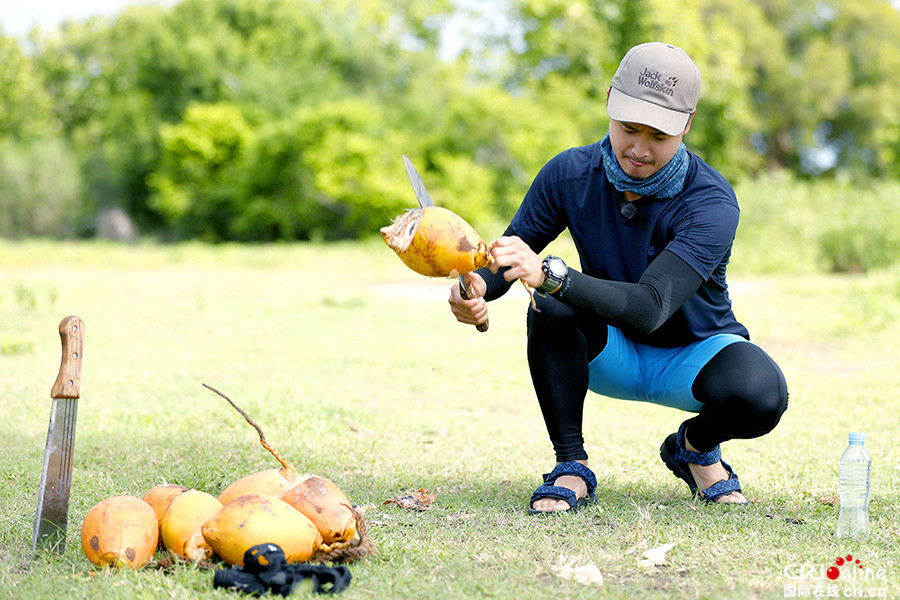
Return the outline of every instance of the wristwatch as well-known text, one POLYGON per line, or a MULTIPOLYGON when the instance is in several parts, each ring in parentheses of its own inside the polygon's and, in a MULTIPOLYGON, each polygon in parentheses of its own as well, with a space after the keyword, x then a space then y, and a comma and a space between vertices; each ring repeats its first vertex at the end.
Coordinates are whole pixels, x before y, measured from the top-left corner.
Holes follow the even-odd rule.
POLYGON ((561 285, 567 276, 568 268, 564 261, 558 257, 549 255, 543 260, 542 269, 545 275, 545 279, 538 291, 546 293, 556 291, 561 285))

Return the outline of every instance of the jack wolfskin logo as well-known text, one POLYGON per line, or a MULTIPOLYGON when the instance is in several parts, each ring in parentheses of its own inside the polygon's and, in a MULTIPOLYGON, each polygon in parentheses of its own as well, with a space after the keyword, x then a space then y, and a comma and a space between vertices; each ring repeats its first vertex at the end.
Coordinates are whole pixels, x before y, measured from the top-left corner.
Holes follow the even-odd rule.
POLYGON ((654 91, 670 96, 674 95, 674 87, 678 80, 676 76, 670 76, 663 82, 661 73, 657 71, 652 71, 646 68, 638 75, 638 84, 654 91))

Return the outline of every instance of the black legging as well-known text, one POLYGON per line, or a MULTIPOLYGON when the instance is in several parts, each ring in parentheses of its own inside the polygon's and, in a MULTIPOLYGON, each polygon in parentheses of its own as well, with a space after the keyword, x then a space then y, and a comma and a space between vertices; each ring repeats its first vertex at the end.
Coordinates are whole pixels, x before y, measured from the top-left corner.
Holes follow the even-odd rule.
MULTIPOLYGON (((587 460, 582 433, 583 407, 588 390, 588 363, 605 348, 607 337, 607 323, 549 297, 537 296, 538 312, 530 307, 527 322, 527 357, 534 386, 552 444, 558 461, 587 460)), ((701 369, 692 387, 693 396, 704 405, 698 415, 688 420, 688 438, 697 451, 708 451, 720 443, 734 438, 753 438, 766 434, 776 426, 788 403, 787 386, 781 370, 769 356, 755 344, 737 342, 723 348, 701 369)))

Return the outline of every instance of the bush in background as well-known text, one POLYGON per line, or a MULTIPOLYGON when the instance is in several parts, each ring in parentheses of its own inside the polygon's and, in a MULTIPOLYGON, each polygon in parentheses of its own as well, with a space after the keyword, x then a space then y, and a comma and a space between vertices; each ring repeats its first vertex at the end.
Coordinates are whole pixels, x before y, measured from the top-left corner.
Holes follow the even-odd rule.
POLYGON ((843 190, 842 201, 835 200, 834 212, 831 217, 822 223, 824 227, 818 238, 818 248, 827 270, 834 272, 866 272, 900 263, 900 184, 896 183, 875 185, 871 189, 853 190, 843 190))
POLYGON ((0 236, 18 238, 33 236, 63 237, 77 232, 82 184, 79 168, 73 154, 64 142, 54 137, 43 137, 26 141, 15 141, 11 139, 0 141, 0 236))
POLYGON ((735 271, 752 273, 864 272, 900 263, 900 182, 877 182, 861 185, 846 181, 822 180, 810 181, 800 180, 782 171, 746 180, 735 186, 741 208, 741 219, 735 243, 733 264, 735 271))

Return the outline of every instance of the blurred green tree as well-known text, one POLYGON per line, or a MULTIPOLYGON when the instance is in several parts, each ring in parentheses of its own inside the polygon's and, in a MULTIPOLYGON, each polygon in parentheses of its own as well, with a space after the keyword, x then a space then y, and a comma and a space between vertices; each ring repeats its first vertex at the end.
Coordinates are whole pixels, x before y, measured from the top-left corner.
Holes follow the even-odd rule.
POLYGON ((683 0, 499 0, 489 5, 467 2, 459 9, 455 0, 333 0, 183 0, 172 6, 134 5, 115 18, 69 22, 57 31, 31 36, 27 53, 9 38, 1 38, 0 138, 59 135, 64 150, 74 153, 83 178, 80 223, 109 204, 125 208, 147 232, 155 229, 168 237, 248 240, 334 238, 374 235, 380 224, 413 202, 398 155, 413 157, 437 201, 480 225, 494 227, 508 219, 541 164, 566 147, 595 141, 606 133, 605 91, 622 54, 635 43, 657 39, 681 45, 695 58, 704 76, 703 94, 688 145, 735 181, 783 168, 800 177, 848 173, 860 178, 900 177, 900 15, 888 0, 683 0), (447 53, 447 34, 459 10, 500 26, 472 28, 453 43, 460 53, 447 53), (225 159, 203 147, 232 148, 225 159))
POLYGON ((0 35, 0 102, 0 138, 7 137, 18 139, 47 135, 52 132, 54 124, 51 111, 52 98, 44 87, 39 71, 13 38, 0 35))
POLYGON ((158 169, 149 176, 148 182, 152 192, 148 205, 159 212, 173 229, 174 235, 179 238, 199 238, 208 241, 221 241, 230 237, 230 220, 239 213, 244 202, 241 188, 236 184, 235 173, 241 166, 248 149, 253 143, 253 133, 237 107, 227 103, 212 104, 192 104, 188 106, 184 120, 179 125, 163 125, 160 131, 162 154, 158 169))

